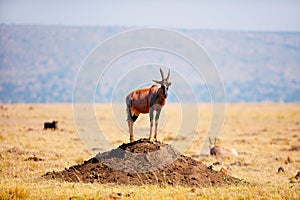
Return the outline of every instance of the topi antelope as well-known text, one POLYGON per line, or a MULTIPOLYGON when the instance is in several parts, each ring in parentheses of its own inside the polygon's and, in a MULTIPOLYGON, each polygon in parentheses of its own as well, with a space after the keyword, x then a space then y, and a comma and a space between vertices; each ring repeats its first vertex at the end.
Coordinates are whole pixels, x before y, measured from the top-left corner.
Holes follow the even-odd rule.
POLYGON ((162 69, 160 69, 162 81, 154 80, 153 81, 161 86, 153 85, 149 88, 135 90, 128 94, 126 98, 127 112, 127 119, 130 136, 130 142, 134 141, 133 125, 140 113, 144 114, 149 113, 150 119, 150 130, 149 141, 153 141, 152 131, 153 123, 154 111, 156 111, 155 119, 155 123, 154 140, 157 140, 157 132, 158 122, 161 110, 164 105, 165 105, 168 94, 168 90, 171 83, 169 80, 170 76, 170 68, 167 76, 165 79, 164 73, 162 69))
POLYGON ((237 149, 232 148, 228 148, 223 146, 220 146, 220 145, 216 143, 220 141, 218 140, 220 139, 214 138, 214 142, 211 141, 211 138, 209 138, 210 148, 210 155, 221 156, 238 156, 238 154, 236 150, 237 149))

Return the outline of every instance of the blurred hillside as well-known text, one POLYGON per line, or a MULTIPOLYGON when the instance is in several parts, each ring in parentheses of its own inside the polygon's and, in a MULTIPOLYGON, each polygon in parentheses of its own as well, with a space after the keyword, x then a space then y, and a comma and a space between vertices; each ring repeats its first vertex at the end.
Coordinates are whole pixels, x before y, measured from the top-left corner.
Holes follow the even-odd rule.
MULTIPOLYGON (((76 75, 82 63, 92 49, 109 37, 113 35, 129 29, 124 27, 79 27, 24 25, 2 25, 0 27, 0 102, 7 103, 29 102, 33 103, 56 102, 72 102, 73 85, 76 75)), ((300 102, 300 33, 284 33, 240 32, 200 30, 177 30, 186 34, 204 47, 216 65, 223 79, 226 92, 226 102, 261 102, 265 101, 278 102, 300 102)), ((198 101, 209 102, 210 98, 207 94, 203 80, 193 81, 192 86, 195 91, 199 91, 198 101)), ((100 102, 109 101, 114 84, 113 80, 106 82, 106 91, 101 93, 107 98, 95 98, 100 102)))

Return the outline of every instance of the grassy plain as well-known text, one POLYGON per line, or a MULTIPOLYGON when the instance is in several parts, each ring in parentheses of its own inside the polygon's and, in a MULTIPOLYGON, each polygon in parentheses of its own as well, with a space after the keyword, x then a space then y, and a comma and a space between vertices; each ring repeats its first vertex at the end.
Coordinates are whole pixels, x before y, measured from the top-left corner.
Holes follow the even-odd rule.
MULTIPOLYGON (((71 104, 29 104, 2 105, 0 113, 0 199, 300 199, 300 183, 294 177, 300 169, 300 151, 292 151, 293 147, 300 146, 300 104, 275 104, 271 103, 251 104, 227 104, 225 123, 220 137, 222 145, 236 148, 239 153, 239 157, 202 157, 198 156, 205 136, 209 129, 212 116, 212 107, 208 104, 199 104, 199 123, 192 132, 188 132, 177 140, 187 141, 192 137, 194 138, 184 150, 185 154, 200 160, 208 165, 219 161, 234 176, 242 179, 248 182, 237 186, 207 187, 192 188, 177 186, 158 186, 154 185, 134 186, 128 186, 112 184, 98 184, 70 183, 53 180, 49 181, 42 178, 42 175, 49 171, 60 171, 75 164, 79 164, 93 156, 87 149, 80 138, 78 132, 85 134, 81 128, 76 129, 71 104), (58 131, 43 130, 43 122, 58 120, 58 131), (284 172, 278 174, 277 169, 283 166, 284 172), (27 159, 36 157, 41 160, 27 159)), ((126 116, 123 109, 112 112, 114 105, 95 105, 95 114, 102 131, 114 147, 129 141, 126 127, 126 116)), ((168 143, 172 142, 183 121, 188 124, 182 117, 181 106, 176 104, 167 104, 161 118, 161 123, 159 135, 159 140, 168 143)), ((148 137, 148 115, 139 118, 136 124, 136 138, 143 137, 148 137)), ((105 151, 110 150, 100 145, 98 150, 105 151)), ((84 108, 81 114, 86 114, 84 108)), ((221 167, 216 165, 216 170, 221 167)))

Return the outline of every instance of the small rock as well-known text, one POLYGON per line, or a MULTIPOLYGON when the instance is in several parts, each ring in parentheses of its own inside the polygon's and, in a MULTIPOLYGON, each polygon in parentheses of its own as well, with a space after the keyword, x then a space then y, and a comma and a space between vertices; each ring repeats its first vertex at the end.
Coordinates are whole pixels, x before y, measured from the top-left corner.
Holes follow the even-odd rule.
POLYGON ((300 146, 293 146, 289 149, 287 150, 291 151, 300 151, 300 146))
POLYGON ((293 162, 293 160, 288 156, 285 162, 285 164, 288 164, 293 162))
POLYGON ((219 161, 216 162, 211 165, 219 165, 223 164, 219 161))
POLYGON ((121 197, 117 194, 110 194, 109 197, 110 200, 121 200, 121 197))
POLYGON ((122 192, 117 193, 118 196, 124 196, 124 193, 122 192))
POLYGON ((37 156, 31 156, 33 157, 29 157, 23 161, 44 161, 44 159, 36 157, 37 156))
POLYGON ((225 174, 228 174, 228 170, 223 167, 220 169, 220 173, 221 172, 225 174))
POLYGON ((24 170, 27 171, 35 171, 30 167, 25 167, 24 170))
POLYGON ((295 177, 296 180, 299 180, 300 178, 300 171, 298 171, 295 177))
POLYGON ((278 169, 278 173, 284 172, 284 168, 283 167, 279 167, 278 169))

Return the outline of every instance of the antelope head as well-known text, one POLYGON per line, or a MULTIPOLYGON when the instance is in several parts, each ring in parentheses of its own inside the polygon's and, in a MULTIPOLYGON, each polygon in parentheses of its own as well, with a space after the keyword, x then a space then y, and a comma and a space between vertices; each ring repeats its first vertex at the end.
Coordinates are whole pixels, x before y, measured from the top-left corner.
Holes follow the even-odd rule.
POLYGON ((215 137, 213 142, 212 140, 209 136, 209 140, 210 146, 209 144, 210 151, 210 155, 216 155, 220 152, 218 152, 218 147, 217 149, 216 145, 218 141, 218 138, 215 137))
POLYGON ((167 98, 168 94, 168 90, 170 85, 173 84, 169 81, 170 75, 170 69, 168 70, 168 74, 166 78, 164 77, 164 73, 162 69, 160 67, 160 71, 162 79, 161 81, 155 80, 152 81, 159 84, 160 84, 163 92, 164 97, 167 98))

